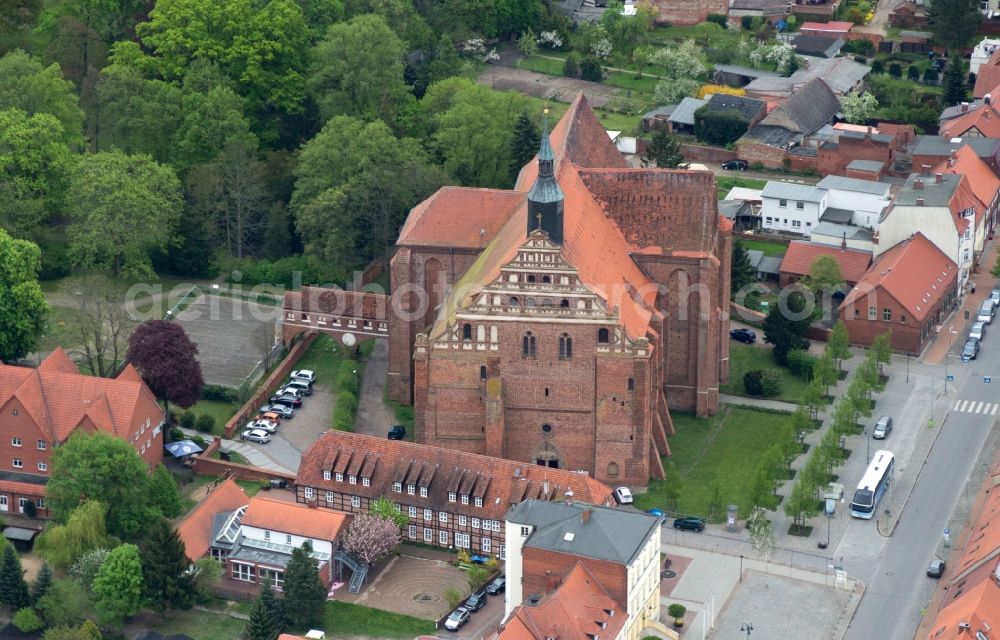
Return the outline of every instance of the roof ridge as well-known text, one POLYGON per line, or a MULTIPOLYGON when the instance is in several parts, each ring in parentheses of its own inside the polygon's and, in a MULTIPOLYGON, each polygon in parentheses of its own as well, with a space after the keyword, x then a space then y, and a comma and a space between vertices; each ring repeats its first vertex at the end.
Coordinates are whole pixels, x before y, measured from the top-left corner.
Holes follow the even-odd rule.
MULTIPOLYGON (((43 406, 43 414, 40 418, 44 422, 48 429, 48 435, 51 442, 56 442, 55 426, 52 418, 52 412, 49 405, 45 388, 45 384, 42 383, 41 370, 35 369, 32 375, 24 381, 33 379, 37 382, 41 399, 43 406)), ((61 373, 59 372, 50 372, 46 371, 47 376, 50 373, 61 373)))

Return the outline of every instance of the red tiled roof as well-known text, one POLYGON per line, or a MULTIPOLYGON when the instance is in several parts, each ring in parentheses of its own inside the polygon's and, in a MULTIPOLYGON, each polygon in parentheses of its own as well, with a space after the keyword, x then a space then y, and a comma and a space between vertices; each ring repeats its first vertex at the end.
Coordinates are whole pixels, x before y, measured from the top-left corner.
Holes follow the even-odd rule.
POLYGON ((625 625, 627 617, 624 606, 613 599, 589 570, 581 563, 577 563, 569 572, 560 586, 550 595, 534 606, 523 605, 516 607, 511 617, 498 636, 498 640, 546 640, 550 638, 579 638, 600 637, 615 638, 625 625))
POLYGON ((435 246, 482 249, 489 243, 517 208, 525 202, 527 194, 514 191, 445 186, 412 209, 400 233, 397 244, 408 246, 435 246))
POLYGON ((234 511, 248 504, 249 499, 243 490, 232 478, 228 478, 216 487, 197 505, 193 508, 177 526, 178 535, 184 544, 187 557, 192 561, 202 558, 210 549, 213 520, 217 514, 234 511))
POLYGON ((241 522, 244 525, 321 540, 334 541, 346 527, 352 518, 350 514, 335 511, 314 509, 301 504, 259 496, 255 496, 250 500, 248 509, 241 522))
POLYGON ((821 256, 831 256, 838 264, 844 281, 850 284, 857 283, 863 276, 871 263, 872 257, 871 252, 816 244, 808 242, 795 240, 790 242, 780 268, 781 272, 801 276, 809 275, 810 268, 814 261, 821 256))
POLYGON ((978 198, 971 185, 972 176, 961 174, 957 187, 949 203, 949 208, 954 218, 954 222, 959 234, 963 234, 969 224, 969 218, 963 217, 963 212, 972 208, 977 226, 982 221, 985 211, 985 206, 978 198))
POLYGON ((910 316, 921 322, 946 293, 953 290, 957 277, 955 264, 929 240, 922 233, 918 232, 911 237, 898 244, 879 256, 856 286, 848 293, 841 305, 842 309, 848 309, 855 301, 862 300, 871 291, 879 289, 883 290, 907 310, 910 316))
POLYGON ((1000 587, 991 575, 986 575, 974 585, 965 585, 957 595, 948 594, 952 601, 939 612, 928 635, 928 640, 963 640, 977 637, 977 632, 981 632, 979 637, 986 637, 992 628, 1000 627, 1000 587), (967 628, 959 626, 963 623, 969 625, 967 628))
POLYGON ((1000 113, 994 104, 967 112, 945 123, 942 128, 940 134, 944 138, 954 138, 963 137, 969 131, 974 128, 980 132, 983 137, 1000 137, 1000 113))
POLYGON ((296 478, 296 485, 348 494, 373 498, 397 495, 390 490, 394 482, 416 485, 426 483, 429 497, 420 499, 420 503, 436 510, 459 511, 465 508, 467 515, 502 521, 509 507, 528 498, 560 500, 567 489, 572 489, 575 500, 595 504, 608 504, 611 494, 610 488, 586 474, 425 445, 330 430, 323 433, 303 454, 296 478), (461 492, 460 485, 470 494, 483 497, 483 507, 448 502, 448 492, 461 492), (352 485, 345 481, 337 482, 335 473, 363 464, 360 476, 369 478, 368 487, 362 481, 352 485), (323 480, 323 470, 331 470, 331 480, 323 480))
POLYGON ((282 309, 308 312, 312 312, 377 320, 385 320, 387 299, 385 295, 363 292, 351 291, 335 288, 303 286, 300 291, 290 291, 285 293, 282 309))
POLYGON ((63 442, 88 417, 95 428, 127 440, 132 432, 148 420, 151 426, 160 425, 164 416, 153 395, 140 378, 136 379, 127 369, 116 379, 89 376, 78 373, 62 349, 58 349, 36 369, 31 369, 0 364, 0 409, 14 399, 20 402, 42 431, 55 443, 63 442))
POLYGON ((805 32, 810 31, 844 33, 851 31, 854 25, 852 22, 840 21, 834 21, 825 23, 819 22, 804 22, 800 27, 800 31, 805 32))
POLYGON ((995 52, 989 64, 981 65, 977 74, 973 94, 973 98, 982 98, 987 94, 997 95, 995 90, 1000 84, 1000 67, 997 63, 993 63, 993 58, 997 56, 995 52))
POLYGON ((969 145, 964 145, 956 151, 954 157, 944 160, 934 169, 934 173, 947 173, 964 175, 967 179, 970 188, 981 206, 976 208, 977 216, 981 216, 993 202, 1000 188, 1000 180, 988 165, 980 159, 974 150, 969 145))

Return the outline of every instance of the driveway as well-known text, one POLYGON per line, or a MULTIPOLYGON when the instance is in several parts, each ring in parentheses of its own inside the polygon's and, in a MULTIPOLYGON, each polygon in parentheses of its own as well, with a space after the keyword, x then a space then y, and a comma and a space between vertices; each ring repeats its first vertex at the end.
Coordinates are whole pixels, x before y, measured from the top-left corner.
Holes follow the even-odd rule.
POLYGON ((388 364, 388 340, 376 340, 374 348, 365 363, 364 373, 361 383, 360 396, 354 424, 354 432, 384 438, 390 427, 396 424, 394 412, 384 403, 388 364))
POLYGON ((620 89, 600 83, 586 81, 539 73, 523 69, 490 66, 476 78, 478 82, 498 90, 515 90, 530 96, 567 103, 572 102, 578 92, 583 91, 591 105, 596 108, 605 107, 613 98, 623 94, 620 89))

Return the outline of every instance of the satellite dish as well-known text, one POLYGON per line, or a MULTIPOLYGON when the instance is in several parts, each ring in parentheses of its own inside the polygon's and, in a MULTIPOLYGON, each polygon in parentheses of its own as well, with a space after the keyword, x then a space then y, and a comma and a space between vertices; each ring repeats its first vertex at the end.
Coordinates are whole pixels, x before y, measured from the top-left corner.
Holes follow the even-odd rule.
POLYGON ((342 337, 342 342, 345 346, 349 347, 353 347, 357 342, 357 338, 351 333, 345 333, 342 337))

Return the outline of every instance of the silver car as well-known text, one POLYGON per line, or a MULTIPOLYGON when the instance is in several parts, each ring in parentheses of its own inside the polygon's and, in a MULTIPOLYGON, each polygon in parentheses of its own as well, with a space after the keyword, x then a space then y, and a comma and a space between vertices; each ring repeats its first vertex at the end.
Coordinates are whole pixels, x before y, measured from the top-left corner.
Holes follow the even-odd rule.
POLYGON ((982 340, 984 336, 985 328, 985 323, 977 321, 973 324, 969 334, 970 339, 982 340))
POLYGON ((252 430, 257 429, 265 431, 268 433, 273 434, 277 432, 278 428, 278 424, 272 420, 264 419, 259 419, 248 422, 245 428, 247 430, 252 430))
POLYGON ((260 429, 249 429, 242 432, 241 439, 264 444, 268 443, 271 439, 271 435, 265 431, 260 429))

